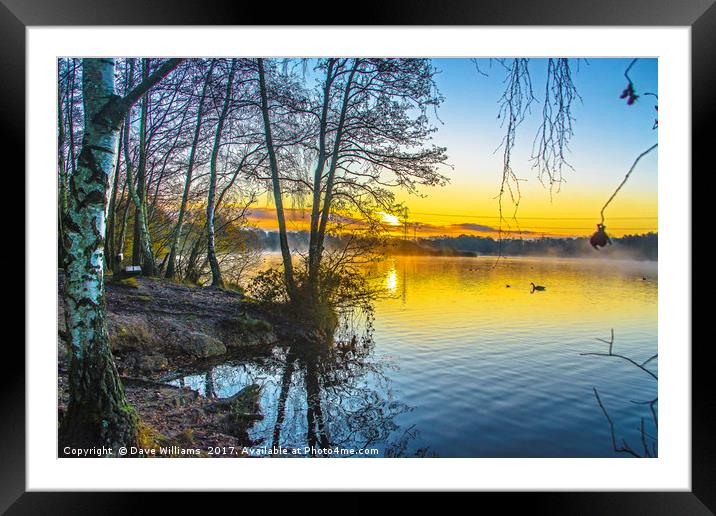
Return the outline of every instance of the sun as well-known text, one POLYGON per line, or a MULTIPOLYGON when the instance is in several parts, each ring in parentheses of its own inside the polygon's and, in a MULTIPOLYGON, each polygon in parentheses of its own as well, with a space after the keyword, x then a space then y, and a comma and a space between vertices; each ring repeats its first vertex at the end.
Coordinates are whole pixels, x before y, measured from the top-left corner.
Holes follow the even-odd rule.
POLYGON ((382 216, 382 222, 392 226, 399 226, 400 222, 397 216, 383 212, 378 212, 378 214, 382 216))

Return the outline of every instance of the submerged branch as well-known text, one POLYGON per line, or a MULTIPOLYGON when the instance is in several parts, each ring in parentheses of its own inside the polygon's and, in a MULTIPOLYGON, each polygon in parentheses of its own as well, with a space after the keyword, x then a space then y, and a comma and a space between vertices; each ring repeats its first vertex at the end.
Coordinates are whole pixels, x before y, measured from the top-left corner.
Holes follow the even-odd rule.
POLYGON ((609 345, 609 349, 608 353, 600 353, 592 352, 579 354, 583 356, 595 356, 616 357, 627 361, 648 374, 658 381, 658 376, 653 372, 646 368, 645 365, 654 359, 658 357, 658 353, 641 364, 638 363, 630 358, 620 354, 613 353, 614 333, 612 328, 611 333, 611 338, 609 342, 603 339, 596 339, 609 345))
POLYGON ((623 445, 620 448, 617 444, 616 438, 615 427, 614 423, 606 409, 600 397, 596 388, 593 388, 593 391, 598 404, 606 418, 608 422, 610 429, 612 444, 614 451, 619 452, 625 452, 630 454, 635 457, 640 458, 640 456, 629 446, 625 440, 622 440, 623 445))

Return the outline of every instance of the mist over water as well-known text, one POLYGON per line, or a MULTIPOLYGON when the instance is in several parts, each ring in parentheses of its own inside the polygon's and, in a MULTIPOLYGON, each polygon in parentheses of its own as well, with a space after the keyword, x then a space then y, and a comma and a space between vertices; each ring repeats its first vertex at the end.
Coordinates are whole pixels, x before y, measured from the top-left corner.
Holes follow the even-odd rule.
MULTIPOLYGON (((614 351, 641 362, 657 353, 657 264, 653 262, 534 258, 496 258, 392 257, 366 271, 374 281, 382 283, 387 295, 376 303, 372 337, 347 351, 333 351, 321 359, 289 358, 285 349, 277 348, 266 357, 224 364, 212 370, 212 382, 219 396, 229 396, 250 383, 264 385, 260 406, 265 417, 250 432, 252 438, 264 445, 305 446, 310 439, 306 411, 318 408, 324 421, 322 429, 331 445, 379 448, 381 456, 506 457, 629 457, 613 450, 608 423, 592 392, 596 388, 614 424, 617 441, 625 440, 637 451, 641 446, 640 423, 643 417, 647 434, 656 440, 658 436, 648 407, 634 402, 651 400, 657 396, 657 382, 646 373, 617 357, 583 356, 579 353, 608 352, 608 345, 595 339, 607 339, 614 328, 614 351), (274 437, 279 407, 283 405, 279 438, 274 437), (531 291, 530 282, 546 287, 545 291, 531 291), (289 382, 286 366, 293 363, 289 382)), ((207 375, 196 374, 185 378, 189 385, 204 391, 207 375)), ((648 365, 657 375, 657 360, 648 365)))

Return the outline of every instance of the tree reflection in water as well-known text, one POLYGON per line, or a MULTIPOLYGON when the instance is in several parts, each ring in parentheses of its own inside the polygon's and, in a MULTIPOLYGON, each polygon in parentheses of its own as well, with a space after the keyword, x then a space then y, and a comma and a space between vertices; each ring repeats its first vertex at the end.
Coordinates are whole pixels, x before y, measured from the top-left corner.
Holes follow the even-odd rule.
MULTIPOLYGON (((240 358, 181 377, 186 384, 211 397, 229 397, 248 385, 256 384, 262 387, 260 403, 263 420, 256 422, 249 432, 256 445, 275 448, 311 448, 307 455, 334 456, 312 452, 318 449, 378 449, 382 456, 394 457, 407 456, 410 443, 419 435, 414 426, 404 429, 395 421, 397 417, 413 409, 395 398, 387 372, 394 367, 388 359, 375 355, 371 317, 363 314, 344 314, 332 344, 297 342, 289 346, 277 346, 268 351, 240 358)), ((425 457, 427 449, 419 449, 414 454, 425 457)))

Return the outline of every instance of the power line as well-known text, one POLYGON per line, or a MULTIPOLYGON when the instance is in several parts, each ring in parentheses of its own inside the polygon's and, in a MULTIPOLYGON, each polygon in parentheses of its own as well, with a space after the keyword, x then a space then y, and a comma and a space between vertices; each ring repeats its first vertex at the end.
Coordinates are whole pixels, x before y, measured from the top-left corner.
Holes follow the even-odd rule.
MULTIPOLYGON (((547 226, 530 226, 520 225, 518 230, 516 225, 511 226, 503 225, 503 231, 507 231, 509 228, 513 228, 512 231, 519 232, 520 230, 524 231, 529 230, 588 230, 593 231, 596 226, 584 227, 547 226)), ((607 230, 642 230, 646 231, 649 230, 653 231, 657 229, 656 226, 642 227, 617 227, 609 226, 607 230)), ((463 228, 466 229, 477 229, 475 228, 470 228, 469 225, 457 224, 456 225, 442 226, 434 226, 432 227, 447 228, 453 227, 457 229, 463 228)), ((491 226, 484 226, 486 227, 490 227, 497 231, 498 228, 491 226)))
MULTIPOLYGON (((528 228, 522 227, 521 231, 516 229, 507 229, 503 228, 503 233, 511 233, 516 234, 523 233, 538 233, 555 231, 594 231, 594 227, 584 228, 571 228, 549 227, 534 227, 528 228)), ((656 232, 658 228, 611 228, 610 226, 609 231, 637 231, 656 232)), ((449 227, 443 226, 436 226, 432 231, 441 230, 445 230, 449 227)), ((482 231, 478 229, 462 228, 463 231, 482 231)), ((425 228, 418 231, 428 232, 432 229, 428 227, 423 227, 425 228)), ((492 232, 497 233, 497 229, 493 228, 490 230, 485 230, 482 232, 492 232)), ((458 231, 460 228, 456 228, 458 231)))
MULTIPOLYGON (((509 230, 502 229, 504 233, 535 233, 559 231, 584 231, 593 232, 595 228, 558 228, 543 227, 539 228, 534 228, 528 229, 522 228, 522 232, 515 229, 509 230)), ((610 232, 616 231, 623 232, 631 231, 648 232, 656 232, 658 228, 608 228, 610 232)), ((478 229, 473 231, 479 231, 478 229)))
MULTIPOLYGON (((445 217, 468 218, 493 219, 500 219, 501 217, 492 215, 477 215, 455 214, 439 213, 417 212, 412 212, 411 215, 436 216, 445 217)), ((595 217, 523 217, 519 216, 517 220, 595 220, 595 217)), ((657 220, 659 217, 653 216, 643 217, 610 217, 610 220, 657 220)), ((511 220, 511 218, 502 217, 502 219, 511 220)))

